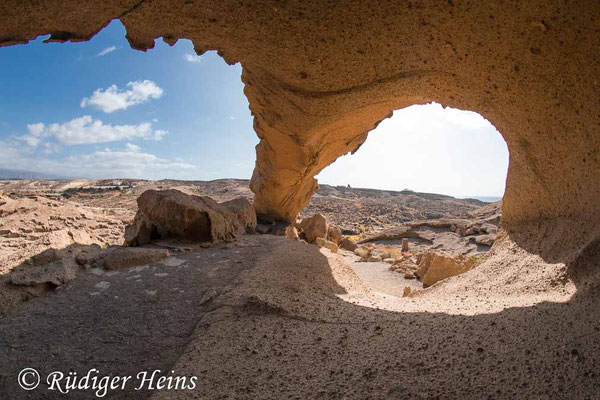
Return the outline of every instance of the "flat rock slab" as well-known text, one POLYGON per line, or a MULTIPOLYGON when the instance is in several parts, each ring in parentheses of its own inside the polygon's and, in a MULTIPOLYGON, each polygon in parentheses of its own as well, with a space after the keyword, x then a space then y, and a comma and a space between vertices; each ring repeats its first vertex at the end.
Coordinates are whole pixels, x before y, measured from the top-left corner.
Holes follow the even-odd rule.
POLYGON ((170 253, 167 249, 163 249, 123 247, 110 252, 106 257, 104 262, 106 269, 112 270, 142 265, 158 261, 163 259, 169 257, 170 253))

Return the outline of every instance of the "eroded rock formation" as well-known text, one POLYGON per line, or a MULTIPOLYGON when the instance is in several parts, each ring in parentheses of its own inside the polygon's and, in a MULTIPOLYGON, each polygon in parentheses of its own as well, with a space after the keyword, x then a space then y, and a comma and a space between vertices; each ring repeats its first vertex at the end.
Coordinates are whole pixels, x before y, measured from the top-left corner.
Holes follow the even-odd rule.
POLYGON ((132 224, 125 228, 125 243, 129 246, 140 246, 159 239, 180 239, 198 242, 209 242, 232 241, 245 232, 251 231, 256 225, 255 211, 247 199, 236 199, 223 203, 218 203, 209 197, 203 196, 190 195, 173 189, 159 191, 155 190, 148 190, 137 198, 138 210, 132 224))
POLYGON ((339 156, 357 150, 374 127, 395 109, 432 101, 482 114, 498 128, 509 146, 510 162, 503 208, 503 227, 524 243, 533 238, 517 233, 534 230, 541 238, 546 228, 570 239, 540 246, 531 245, 531 250, 572 256, 599 235, 600 187, 600 138, 598 134, 600 55, 597 38, 600 24, 600 7, 597 2, 545 0, 511 3, 500 1, 476 2, 452 1, 382 2, 346 1, 332 3, 299 1, 271 2, 140 0, 113 0, 95 3, 70 0, 53 0, 25 4, 16 0, 7 0, 0 5, 0 45, 22 44, 42 34, 51 34, 49 41, 87 41, 116 17, 124 23, 131 46, 141 51, 152 48, 157 37, 172 45, 180 38, 191 39, 198 54, 217 49, 228 63, 242 62, 245 90, 260 140, 252 183, 257 211, 290 222, 306 204, 317 187, 314 176, 339 156))

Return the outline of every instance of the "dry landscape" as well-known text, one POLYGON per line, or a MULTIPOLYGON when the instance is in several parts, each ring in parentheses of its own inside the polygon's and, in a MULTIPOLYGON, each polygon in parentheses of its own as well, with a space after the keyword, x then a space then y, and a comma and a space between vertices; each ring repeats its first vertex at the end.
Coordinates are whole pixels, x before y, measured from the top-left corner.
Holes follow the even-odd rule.
MULTIPOLYGON (((122 21, 130 48, 142 51, 153 49, 158 39, 173 47, 180 39, 190 40, 197 55, 214 50, 229 64, 238 63, 257 138, 256 161, 251 181, 198 182, 121 180, 89 181, 2 181, 0 203, 0 398, 229 399, 600 399, 600 54, 598 46, 600 3, 593 1, 532 0, 527 2, 487 1, 282 1, 185 0, 34 1, 6 0, 0 3, 0 46, 18 46, 47 34, 45 43, 87 42, 114 20, 122 21), (358 151, 376 126, 398 109, 431 102, 480 114, 497 128, 509 149, 509 166, 501 206, 410 192, 377 192, 318 186, 315 176, 341 156, 358 151), (63 397, 45 378, 55 370, 74 381, 93 371, 105 388, 71 385, 63 397), (142 372, 158 371, 150 386, 125 385, 107 389, 106 381, 142 372), (25 389, 20 378, 25 368, 35 368, 43 379, 28 370, 25 389)), ((397 172, 403 174, 403 147, 399 147, 397 172)), ((228 147, 210 149, 226 156, 228 147)), ((185 145, 203 146, 207 143, 193 140, 185 145)), ((32 129, 38 136, 54 130, 32 129)))
MULTIPOLYGON (((576 302, 577 280, 565 279, 564 270, 552 268, 534 272, 529 268, 540 261, 511 246, 505 233, 499 232, 500 205, 429 194, 323 187, 295 225, 256 219, 247 181, 230 179, 206 182, 123 180, 34 181, 2 181, 0 213, 3 275, 0 296, 2 316, 0 350, 5 362, 0 370, 2 389, 13 398, 28 398, 12 378, 24 363, 49 372, 68 364, 76 371, 85 371, 88 365, 124 377, 143 370, 177 371, 177 375, 194 376, 202 383, 192 391, 108 391, 115 398, 188 398, 280 398, 281 394, 306 398, 457 398, 507 397, 543 398, 571 391, 557 369, 574 377, 586 374, 577 389, 583 396, 598 389, 593 368, 599 348, 593 338, 600 326, 589 326, 578 339, 566 343, 561 333, 577 322, 581 312, 591 312, 591 297, 576 302), (467 386, 474 379, 487 381, 474 396, 467 386), (543 351, 534 343, 542 333, 547 344, 543 351), (541 378, 548 383, 543 388, 527 383, 541 378), (491 247, 497 236, 505 246, 491 247), (15 348, 19 336, 29 338, 15 348), (511 376, 510 386, 502 379, 511 376), (54 357, 45 356, 50 347, 54 357)), ((71 397, 84 398, 95 395, 92 389, 70 392, 71 397)))

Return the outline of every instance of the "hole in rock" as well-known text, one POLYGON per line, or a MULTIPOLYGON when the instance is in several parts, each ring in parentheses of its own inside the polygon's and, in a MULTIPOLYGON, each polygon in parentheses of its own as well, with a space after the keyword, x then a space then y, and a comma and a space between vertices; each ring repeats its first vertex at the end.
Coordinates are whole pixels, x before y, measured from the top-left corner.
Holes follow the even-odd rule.
POLYGON ((492 124, 479 114, 430 103, 398 110, 370 133, 367 140, 355 154, 342 157, 318 174, 320 189, 304 213, 311 214, 319 209, 346 234, 359 243, 363 252, 351 258, 353 268, 363 279, 382 292, 398 295, 404 294, 404 287, 416 289, 433 284, 443 278, 465 272, 491 248, 497 234, 508 164, 508 149, 505 141, 492 124), (441 265, 440 270, 427 273, 428 264, 441 265), (430 260, 434 253, 448 258, 440 259, 430 260))

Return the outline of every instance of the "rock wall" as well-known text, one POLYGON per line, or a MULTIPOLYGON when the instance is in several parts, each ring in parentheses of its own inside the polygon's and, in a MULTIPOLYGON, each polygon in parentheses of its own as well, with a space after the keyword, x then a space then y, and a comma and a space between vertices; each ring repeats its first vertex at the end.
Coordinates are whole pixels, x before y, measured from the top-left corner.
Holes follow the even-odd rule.
POLYGON ((509 233, 522 231, 522 226, 549 219, 561 220, 565 232, 578 235, 577 246, 584 245, 598 235, 600 208, 600 53, 599 49, 600 3, 593 1, 534 0, 525 2, 505 1, 468 2, 463 0, 381 1, 307 1, 153 0, 86 2, 71 0, 49 0, 42 2, 7 0, 0 5, 0 45, 23 44, 39 35, 51 33, 50 41, 87 41, 113 19, 120 18, 127 30, 127 38, 134 49, 145 50, 152 48, 157 37, 172 45, 180 38, 191 39, 198 54, 214 49, 229 63, 242 62, 244 86, 254 118, 254 127, 261 141, 257 147, 257 162, 251 184, 258 213, 292 221, 318 187, 313 176, 341 155, 357 150, 367 137, 367 133, 394 110, 414 104, 436 101, 444 105, 479 112, 497 127, 509 146, 510 160, 502 220, 509 233))

